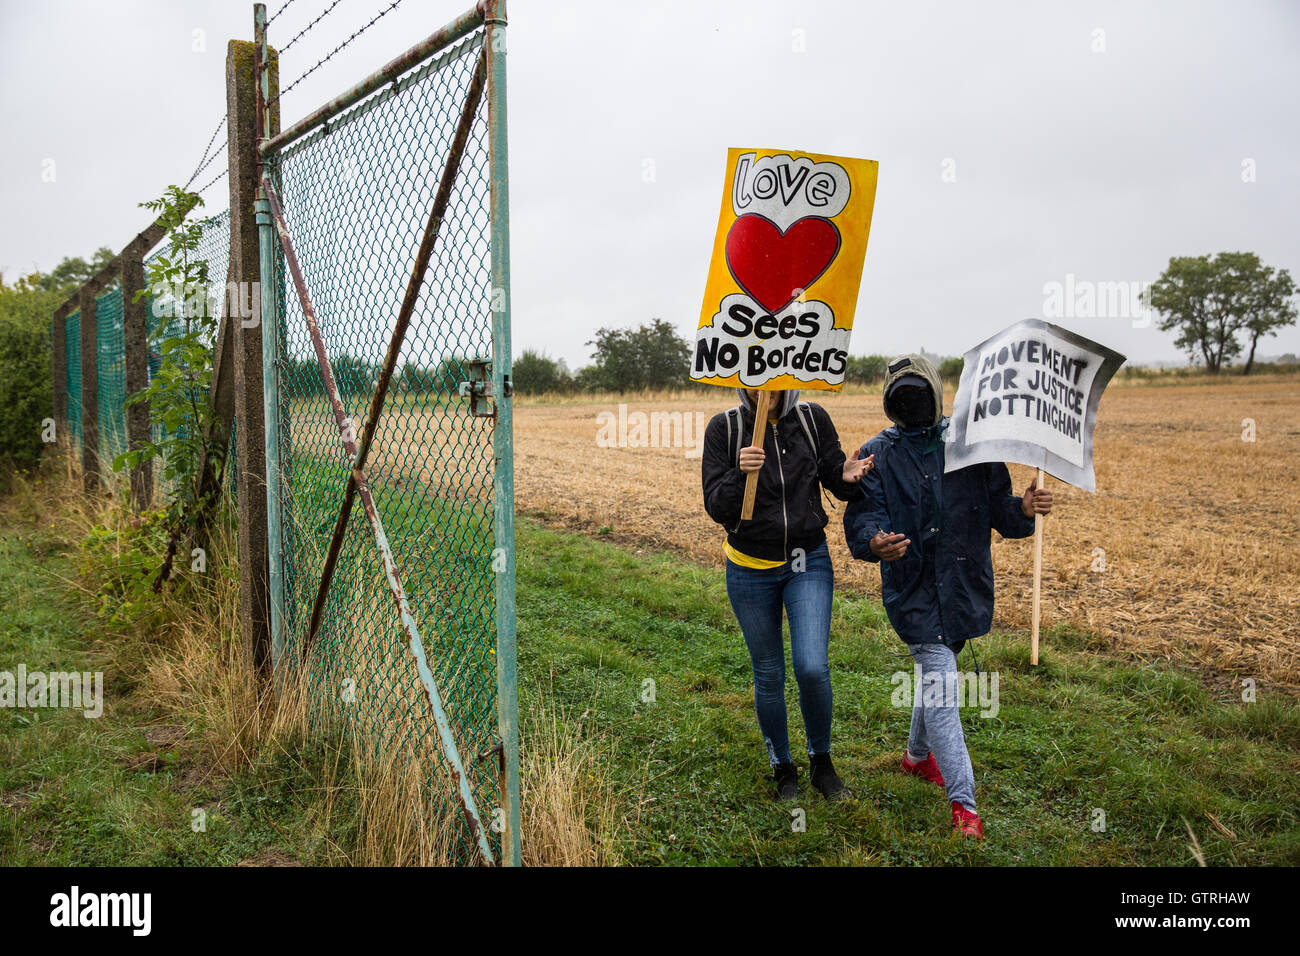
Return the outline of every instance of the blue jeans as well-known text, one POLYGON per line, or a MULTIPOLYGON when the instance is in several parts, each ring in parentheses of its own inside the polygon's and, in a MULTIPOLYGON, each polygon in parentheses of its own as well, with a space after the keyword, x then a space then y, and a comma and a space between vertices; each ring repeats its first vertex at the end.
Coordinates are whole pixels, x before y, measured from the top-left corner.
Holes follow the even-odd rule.
POLYGON ((833 568, 825 542, 804 557, 804 569, 796 571, 793 560, 773 569, 757 570, 726 562, 726 579, 728 595, 750 653, 754 677, 755 709, 771 765, 791 762, 785 695, 785 659, 782 625, 782 606, 789 621, 791 655, 810 755, 829 753, 832 716, 832 692, 829 672, 828 647, 833 587, 833 568))

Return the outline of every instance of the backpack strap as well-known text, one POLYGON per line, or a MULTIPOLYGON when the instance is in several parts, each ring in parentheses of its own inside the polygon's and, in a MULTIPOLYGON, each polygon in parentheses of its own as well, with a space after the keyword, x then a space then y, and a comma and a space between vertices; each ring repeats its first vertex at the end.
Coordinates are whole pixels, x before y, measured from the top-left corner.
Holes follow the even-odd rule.
POLYGON ((811 414, 808 402, 801 401, 797 403, 796 408, 801 425, 814 451, 815 456, 819 461, 820 457, 819 437, 815 419, 811 414))
POLYGON ((735 432, 737 437, 734 455, 734 462, 738 468, 740 463, 740 458, 742 427, 743 420, 741 418, 739 405, 727 410, 725 415, 727 427, 727 446, 730 451, 732 444, 732 415, 735 414, 736 420, 735 432))
MULTIPOLYGON (((736 405, 725 413, 727 428, 727 446, 730 451, 732 444, 732 416, 735 415, 736 421, 734 430, 735 434, 734 461, 738 469, 740 465, 740 452, 743 445, 743 421, 740 406, 736 405)), ((738 531, 742 522, 739 519, 734 527, 725 529, 731 532, 738 531)))
MULTIPOLYGON (((800 423, 813 449, 815 460, 820 462, 819 432, 817 428, 816 419, 811 413, 808 402, 800 401, 796 407, 800 423)), ((822 491, 824 500, 830 505, 831 510, 838 510, 834 500, 823 486, 822 491)))

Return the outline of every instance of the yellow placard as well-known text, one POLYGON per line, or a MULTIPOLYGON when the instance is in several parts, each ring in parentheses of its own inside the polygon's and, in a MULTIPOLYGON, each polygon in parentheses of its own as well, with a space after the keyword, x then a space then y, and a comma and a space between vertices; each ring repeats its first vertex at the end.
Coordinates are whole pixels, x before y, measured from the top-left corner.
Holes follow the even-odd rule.
POLYGON ((839 390, 842 385, 876 193, 878 162, 794 151, 732 148, 728 153, 723 199, 692 360, 691 379, 704 383, 745 388, 839 390))

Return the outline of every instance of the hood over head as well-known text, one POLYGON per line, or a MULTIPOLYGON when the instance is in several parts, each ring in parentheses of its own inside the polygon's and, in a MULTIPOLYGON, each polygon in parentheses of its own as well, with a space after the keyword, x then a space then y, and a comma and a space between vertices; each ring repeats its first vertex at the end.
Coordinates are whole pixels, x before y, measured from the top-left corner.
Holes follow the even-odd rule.
POLYGON ((943 416, 943 394, 942 381, 937 368, 926 358, 918 354, 911 353, 894 358, 889 362, 883 387, 884 411, 890 419, 901 427, 905 427, 898 415, 898 410, 891 407, 890 395, 895 388, 901 386, 916 385, 922 382, 929 386, 933 399, 933 421, 926 423, 929 428, 939 424, 943 416))
MULTIPOLYGON (((779 409, 769 405, 769 414, 774 414, 778 419, 782 418, 795 407, 799 400, 800 390, 784 390, 779 409)), ((751 412, 755 412, 755 406, 745 388, 736 389, 743 406, 751 412)))

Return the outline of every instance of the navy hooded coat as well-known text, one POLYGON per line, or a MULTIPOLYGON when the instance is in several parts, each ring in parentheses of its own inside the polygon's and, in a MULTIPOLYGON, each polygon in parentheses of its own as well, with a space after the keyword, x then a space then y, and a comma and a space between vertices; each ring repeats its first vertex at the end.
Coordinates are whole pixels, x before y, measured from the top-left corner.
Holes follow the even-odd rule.
MULTIPOLYGON (((1034 520, 1023 515, 1020 497, 1013 493, 1006 464, 983 462, 944 475, 944 444, 940 439, 928 453, 913 445, 896 425, 865 443, 858 457, 875 454, 875 467, 861 480, 862 495, 848 504, 844 515, 845 538, 854 558, 879 562, 867 543, 879 531, 903 533, 912 541, 903 557, 881 564, 883 602, 892 626, 906 643, 944 643, 959 652, 966 640, 989 633, 994 605, 994 582, 990 543, 992 528, 1007 538, 1027 537, 1034 533, 1034 520)), ((938 428, 948 426, 946 417, 938 428)))
MULTIPOLYGON (((854 558, 877 562, 867 542, 880 531, 903 533, 912 541, 902 558, 881 564, 883 602, 892 627, 907 644, 942 643, 959 653, 966 640, 989 633, 994 610, 994 580, 990 544, 991 530, 996 529, 1005 539, 1032 536, 1036 524, 1022 512, 1022 498, 1013 492, 1005 463, 980 463, 944 475, 946 419, 936 407, 936 423, 928 428, 905 430, 896 425, 881 432, 862 447, 858 457, 875 454, 875 466, 860 482, 861 495, 850 501, 843 516, 846 541, 854 558)), ((913 355, 913 362, 891 366, 891 379, 906 374, 919 374, 932 383, 932 392, 943 395, 938 374, 929 363, 913 355)))

